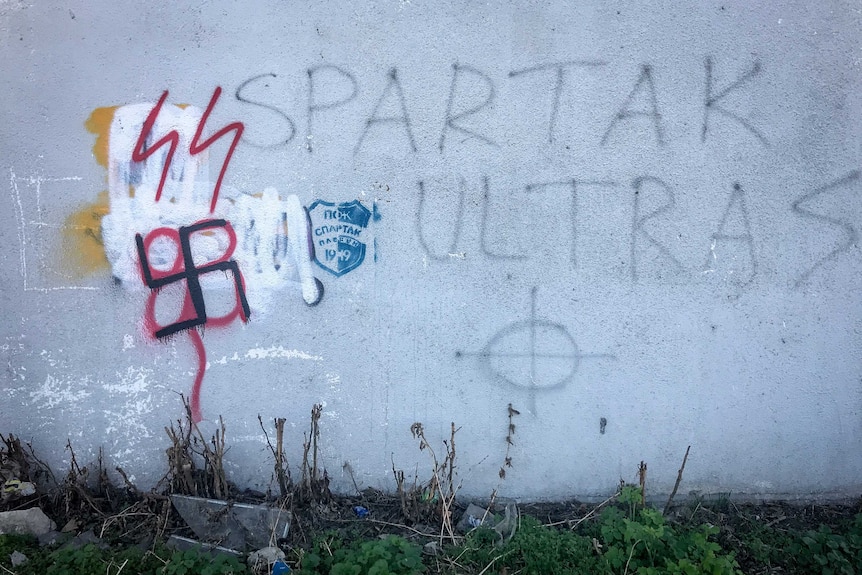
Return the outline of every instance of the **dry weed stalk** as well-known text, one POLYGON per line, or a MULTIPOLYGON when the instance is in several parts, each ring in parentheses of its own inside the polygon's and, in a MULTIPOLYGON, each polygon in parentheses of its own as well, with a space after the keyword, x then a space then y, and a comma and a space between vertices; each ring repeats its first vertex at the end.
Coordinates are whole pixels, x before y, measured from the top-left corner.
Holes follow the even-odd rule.
MULTIPOLYGON (((12 434, 6 436, 0 434, 0 484, 4 483, 9 480, 17 480, 37 484, 46 490, 57 490, 59 484, 50 467, 36 456, 31 443, 22 443, 19 437, 12 434)), ((34 499, 39 498, 38 494, 15 499, 3 500, 4 504, 15 505, 26 505, 34 499)))
POLYGON ((120 467, 115 468, 125 485, 115 485, 109 477, 103 449, 99 449, 97 461, 91 466, 81 466, 69 438, 66 445, 69 455, 69 469, 62 479, 62 483, 58 483, 50 467, 37 457, 31 444, 21 442, 15 435, 0 436, 0 484, 7 472, 14 471, 16 479, 38 482, 49 496, 37 494, 26 500, 40 499, 40 505, 59 522, 79 529, 101 521, 101 530, 95 529, 101 538, 108 536, 114 539, 137 538, 143 533, 156 533, 156 540, 163 534, 171 507, 167 497, 151 491, 142 494, 132 483, 125 471, 120 467))
POLYGON ((170 484, 169 485, 170 493, 176 493, 195 496, 199 495, 197 484, 195 480, 196 468, 192 448, 192 419, 189 404, 183 399, 186 412, 185 420, 180 419, 176 420, 177 428, 172 423, 170 427, 165 427, 165 431, 171 441, 171 445, 166 451, 169 467, 170 484))
MULTIPOLYGON (((516 429, 513 418, 521 413, 509 403, 507 407, 507 413, 508 421, 507 434, 505 438, 506 444, 506 449, 504 457, 504 461, 500 468, 498 473, 499 481, 497 487, 492 490, 491 495, 489 499, 488 512, 492 509, 496 500, 500 486, 505 479, 507 474, 506 469, 513 467, 510 452, 511 448, 514 444, 514 437, 516 429)), ((484 521, 484 517, 481 519, 484 521)))
POLYGON ((680 469, 678 471, 678 475, 671 493, 670 494, 667 502, 663 510, 663 514, 666 515, 669 511, 671 507, 673 499, 675 495, 682 480, 684 470, 687 460, 691 446, 689 445, 686 450, 680 469))
POLYGON ((229 494, 229 488, 224 467, 224 456, 227 450, 225 439, 226 428, 223 418, 219 415, 219 425, 214 435, 210 440, 211 448, 204 438, 197 425, 194 426, 202 449, 197 452, 204 460, 204 479, 209 496, 218 499, 226 499, 229 494))
MULTIPOLYGON (((411 521, 416 521, 418 518, 418 509, 416 509, 416 501, 415 497, 410 498, 404 484, 405 480, 405 474, 403 470, 397 470, 394 463, 394 456, 392 456, 392 469, 396 484, 396 491, 398 495, 401 507, 402 515, 411 521)), ((414 488, 410 491, 415 493, 416 485, 414 481, 414 488)))
POLYGON ((286 422, 286 418, 277 418, 275 421, 277 444, 276 442, 275 461, 276 469, 275 469, 282 498, 286 498, 288 494, 288 483, 290 475, 289 469, 286 466, 286 460, 283 448, 284 442, 284 426, 286 422))
POLYGON ((193 421, 190 405, 184 397, 185 420, 177 420, 177 429, 173 424, 165 429, 172 445, 166 450, 169 464, 170 486, 171 493, 226 499, 230 495, 231 487, 227 481, 223 458, 228 450, 226 446, 226 426, 222 417, 219 417, 219 425, 208 443, 199 428, 193 421), (202 460, 203 468, 199 469, 194 460, 202 460))
POLYGON ((101 517, 103 514, 88 492, 87 483, 89 476, 89 470, 86 466, 82 467, 78 464, 76 455, 69 439, 67 439, 66 449, 70 454, 69 470, 60 491, 65 517, 71 517, 75 513, 80 513, 88 507, 101 517))
POLYGON ((141 492, 131 482, 124 470, 120 467, 115 467, 116 471, 120 474, 123 479, 127 492, 136 502, 121 511, 106 518, 103 522, 99 537, 103 538, 113 529, 112 539, 138 536, 143 532, 156 534, 154 540, 160 540, 166 527, 171 509, 169 497, 154 491, 141 492))
POLYGON ((293 485, 289 468, 286 459, 284 451, 284 427, 286 422, 286 418, 275 418, 274 422, 276 433, 276 446, 272 445, 271 441, 260 415, 258 415, 259 424, 265 436, 267 444, 274 457, 274 476, 279 488, 280 498, 285 502, 291 493, 293 485))
POLYGON ((508 426, 506 438, 506 450, 504 458, 504 462, 499 471, 499 475, 500 479, 505 479, 506 475, 506 468, 512 468, 512 460, 510 454, 510 449, 514 444, 513 440, 516 428, 513 420, 515 416, 520 415, 520 412, 514 408, 510 402, 507 407, 508 419, 508 426))
MULTIPOLYGON (((104 453, 100 447, 96 467, 92 472, 90 467, 80 465, 70 440, 67 439, 66 449, 70 453, 69 469, 62 483, 54 491, 52 502, 55 507, 57 516, 64 522, 72 520, 78 525, 95 520, 104 521, 128 503, 129 499, 135 492, 115 486, 111 481, 104 463, 104 453)), ((124 477, 125 473, 119 470, 124 477)))
POLYGON ((579 525, 597 514, 597 512, 608 504, 617 499, 621 493, 622 487, 626 486, 623 480, 615 493, 597 505, 580 519, 576 520, 569 519, 543 524, 547 527, 553 527, 565 524, 569 526, 572 530, 576 529, 579 525))
POLYGON ((302 471, 300 495, 307 500, 322 501, 328 501, 331 497, 329 486, 330 481, 326 470, 324 469, 321 476, 318 466, 318 445, 320 433, 319 423, 322 413, 323 405, 316 404, 312 407, 309 433, 304 435, 302 471))
POLYGON ((5 445, 4 449, 0 450, 0 473, 5 480, 16 479, 23 481, 31 481, 30 460, 29 454, 24 449, 19 438, 11 434, 7 437, 0 434, 0 440, 5 445))
MULTIPOLYGON (((460 428, 456 428, 453 421, 450 425, 450 438, 442 442, 446 450, 446 454, 442 461, 438 460, 437 456, 425 435, 424 428, 420 422, 415 422, 410 429, 414 438, 419 439, 419 445, 420 451, 427 450, 432 461, 432 476, 426 485, 418 491, 415 488, 412 494, 413 499, 418 496, 426 503, 436 503, 436 512, 441 521, 441 527, 439 535, 441 544, 446 537, 454 543, 458 538, 454 530, 452 518, 452 511, 459 486, 455 486, 455 461, 456 457, 455 436, 460 428)), ((399 492, 403 492, 403 471, 400 483, 396 472, 396 480, 399 484, 399 492)))
POLYGON ((641 505, 644 506, 646 505, 645 496, 645 491, 647 471, 647 464, 643 461, 641 461, 638 467, 638 472, 639 486, 641 494, 641 505))

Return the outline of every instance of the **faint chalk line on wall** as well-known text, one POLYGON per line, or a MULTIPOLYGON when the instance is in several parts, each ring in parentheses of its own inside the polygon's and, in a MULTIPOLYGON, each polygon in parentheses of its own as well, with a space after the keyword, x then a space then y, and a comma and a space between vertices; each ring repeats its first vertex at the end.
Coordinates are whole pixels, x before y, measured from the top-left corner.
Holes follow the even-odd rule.
MULTIPOLYGON (((19 246, 19 274, 21 275, 23 291, 47 293, 57 291, 74 290, 99 291, 98 287, 76 285, 54 286, 49 287, 34 285, 30 276, 27 251, 34 238, 31 234, 38 233, 43 228, 61 228, 62 226, 44 221, 41 199, 42 183, 52 183, 80 181, 84 178, 77 176, 51 177, 39 176, 19 176, 10 167, 10 194, 14 208, 19 246), (32 190, 35 201, 35 206, 25 208, 19 184, 27 186, 32 190), (35 209, 35 218, 29 213, 29 209, 35 209)), ((45 251, 37 251, 38 267, 48 268, 45 251)))

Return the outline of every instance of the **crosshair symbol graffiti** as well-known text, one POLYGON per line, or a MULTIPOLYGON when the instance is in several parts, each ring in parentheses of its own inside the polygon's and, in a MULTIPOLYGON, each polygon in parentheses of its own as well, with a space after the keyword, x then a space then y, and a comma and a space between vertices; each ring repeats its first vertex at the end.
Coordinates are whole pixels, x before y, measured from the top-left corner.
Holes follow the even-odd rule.
POLYGON ((536 415, 536 393, 541 390, 560 388, 572 381, 583 359, 617 359, 614 354, 585 354, 581 352, 573 336, 563 324, 539 317, 536 311, 537 287, 532 287, 531 292, 530 314, 528 319, 514 322, 504 327, 491 338, 480 352, 456 352, 456 357, 470 356, 479 358, 496 378, 513 386, 528 389, 529 410, 536 415))

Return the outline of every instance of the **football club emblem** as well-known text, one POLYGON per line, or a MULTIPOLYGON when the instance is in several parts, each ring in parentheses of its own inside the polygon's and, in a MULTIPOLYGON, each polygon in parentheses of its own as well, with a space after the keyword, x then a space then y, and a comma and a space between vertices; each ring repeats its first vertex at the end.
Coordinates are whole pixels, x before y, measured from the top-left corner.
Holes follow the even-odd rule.
POLYGON ((316 263, 336 276, 341 276, 353 270, 364 261, 367 246, 363 241, 363 234, 371 218, 371 212, 357 200, 348 202, 336 203, 317 200, 308 208, 312 226, 312 240, 314 244, 316 263))

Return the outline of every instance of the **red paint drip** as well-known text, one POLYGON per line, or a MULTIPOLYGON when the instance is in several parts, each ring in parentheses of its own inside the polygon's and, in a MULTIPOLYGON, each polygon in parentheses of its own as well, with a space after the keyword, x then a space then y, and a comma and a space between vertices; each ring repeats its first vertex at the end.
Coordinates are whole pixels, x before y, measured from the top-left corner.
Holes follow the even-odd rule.
POLYGON ((195 329, 188 330, 189 336, 197 354, 198 362, 198 366, 190 398, 190 406, 193 423, 198 423, 203 420, 200 405, 200 394, 206 366, 206 354, 202 339, 199 332, 195 329))

